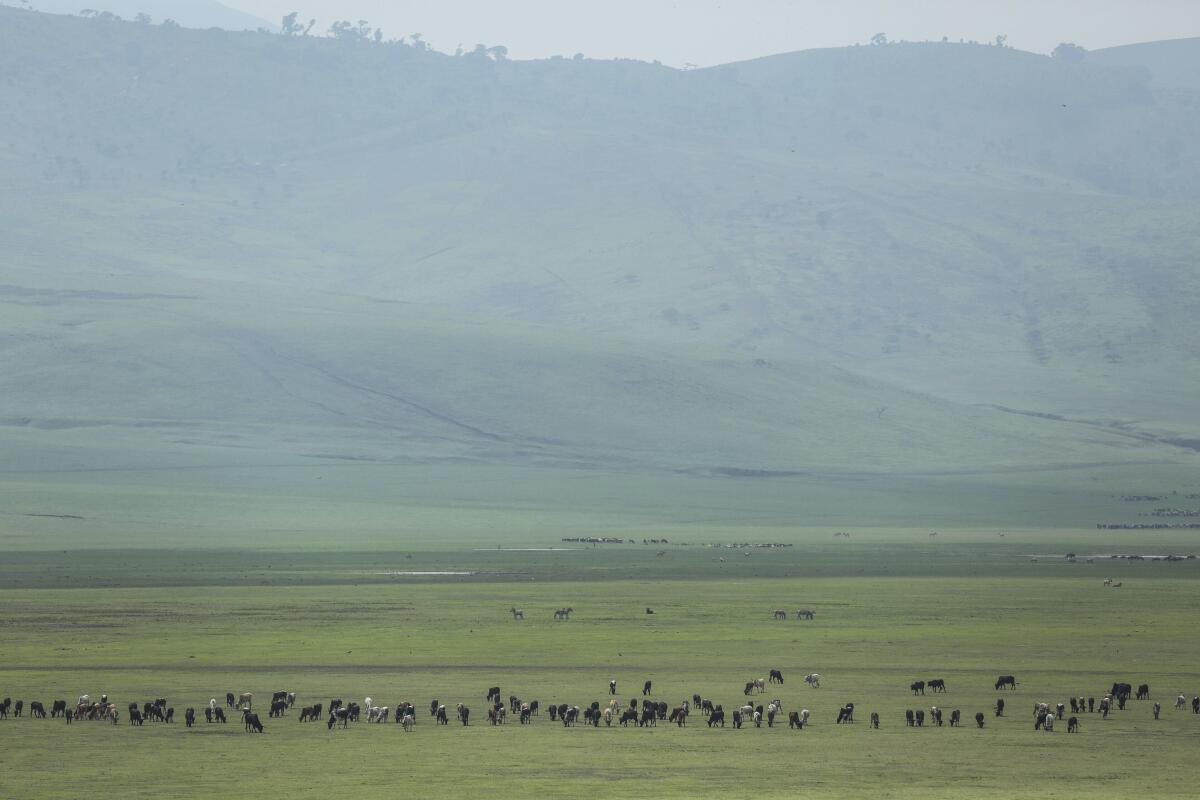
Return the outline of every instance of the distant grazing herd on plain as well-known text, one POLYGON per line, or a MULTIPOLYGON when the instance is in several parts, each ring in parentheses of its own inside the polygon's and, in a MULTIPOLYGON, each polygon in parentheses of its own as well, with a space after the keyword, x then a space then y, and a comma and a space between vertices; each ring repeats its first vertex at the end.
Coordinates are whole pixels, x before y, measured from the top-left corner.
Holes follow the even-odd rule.
MULTIPOLYGON (((675 705, 650 699, 653 687, 650 680, 643 682, 642 697, 623 703, 617 699, 617 679, 611 679, 608 686, 609 702, 594 701, 584 706, 561 703, 546 705, 548 719, 568 729, 577 725, 655 727, 660 722, 684 727, 694 715, 709 729, 727 727, 726 707, 698 694, 675 705)), ((27 717, 31 719, 60 718, 68 724, 81 720, 141 726, 147 722, 169 724, 175 722, 175 710, 165 698, 130 704, 123 710, 105 694, 95 699, 84 693, 71 705, 65 700, 54 700, 48 713, 43 702, 3 699, 0 703, 0 719, 27 717)), ((1033 730, 1051 732, 1065 718, 1068 734, 1080 731, 1079 714, 1099 713, 1106 720, 1112 712, 1125 711, 1128 700, 1150 701, 1150 685, 1115 682, 1103 696, 1072 697, 1065 703, 1033 702, 1033 730)), ((413 703, 404 701, 389 707, 367 697, 361 703, 334 698, 327 704, 301 705, 297 718, 300 723, 325 721, 326 730, 344 729, 353 723, 396 723, 406 732, 413 731, 421 714, 413 703)), ((811 712, 808 708, 786 711, 780 699, 756 703, 751 699, 784 682, 782 670, 771 669, 768 677, 746 681, 743 691, 745 700, 733 705, 727 721, 733 729, 773 727, 786 717, 789 729, 801 730, 810 725, 811 712)), ((192 728, 202 715, 206 724, 226 724, 231 717, 240 718, 246 732, 265 733, 266 727, 254 707, 254 693, 225 693, 223 704, 213 696, 197 715, 195 706, 184 709, 184 726, 192 728)), ((484 699, 487 724, 505 725, 510 715, 526 726, 542 715, 539 699, 526 701, 513 694, 505 700, 498 685, 489 688, 484 699)), ((934 706, 905 710, 905 727, 961 726, 962 711, 934 706)), ((461 701, 451 707, 435 698, 427 707, 434 724, 448 725, 451 718, 465 727, 470 724, 471 709, 461 701)), ((285 719, 297 704, 296 692, 276 691, 270 697, 268 719, 285 719)), ((943 678, 913 681, 908 688, 913 696, 948 694, 948 686, 943 678)), ((856 709, 853 701, 838 706, 835 724, 853 724, 856 709)), ((1014 675, 1000 675, 993 686, 996 691, 1013 692, 1019 686, 1014 675)), ((1005 716, 1005 697, 998 697, 991 711, 996 718, 1005 716)), ((807 686, 820 689, 820 675, 812 672, 803 678, 807 686)), ((870 712, 867 727, 877 730, 882 725, 879 712, 870 712)), ((985 728, 987 715, 980 710, 973 715, 977 728, 985 728)), ((1175 699, 1174 709, 1185 711, 1189 701, 1180 693, 1175 699)), ((1200 696, 1190 698, 1191 713, 1200 715, 1200 696)), ((1161 704, 1153 701, 1151 711, 1155 720, 1160 719, 1161 704)))

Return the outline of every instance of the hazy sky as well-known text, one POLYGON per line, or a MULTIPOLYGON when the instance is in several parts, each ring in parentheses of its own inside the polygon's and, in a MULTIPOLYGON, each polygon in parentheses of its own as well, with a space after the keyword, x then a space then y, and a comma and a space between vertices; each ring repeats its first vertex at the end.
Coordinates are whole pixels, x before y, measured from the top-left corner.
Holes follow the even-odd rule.
POLYGON ((274 22, 292 9, 317 19, 321 31, 336 19, 367 19, 391 38, 418 32, 437 49, 447 51, 476 44, 506 45, 514 59, 581 53, 595 58, 630 57, 668 63, 710 65, 792 50, 866 42, 875 33, 884 32, 892 39, 990 39, 1005 33, 1011 46, 1046 53, 1061 41, 1071 41, 1090 49, 1148 40, 1200 36, 1200 0, 222 0, 227 4, 274 22))

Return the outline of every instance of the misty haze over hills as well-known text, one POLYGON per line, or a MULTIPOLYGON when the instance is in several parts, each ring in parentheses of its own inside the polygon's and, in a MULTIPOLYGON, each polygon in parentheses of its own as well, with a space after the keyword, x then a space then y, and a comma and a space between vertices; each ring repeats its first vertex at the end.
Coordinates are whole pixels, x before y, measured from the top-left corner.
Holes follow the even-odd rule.
POLYGON ((151 22, 157 24, 169 19, 184 27, 205 29, 215 27, 233 31, 256 30, 261 27, 276 32, 280 25, 276 22, 272 23, 214 0, 103 0, 99 2, 90 2, 78 0, 1 0, 0 4, 58 15, 79 15, 86 10, 112 13, 130 22, 142 15, 148 16, 151 22))
POLYGON ((0 435, 5 469, 56 470, 226 463, 495 463, 734 475, 835 471, 909 474, 1194 462, 1200 441, 1197 246, 1200 240, 1200 41, 1160 42, 1091 53, 1077 63, 984 45, 904 44, 799 52, 687 73, 638 61, 507 61, 498 51, 455 57, 404 45, 148 26, 0 9, 0 99, 15 112, 0 117, 0 214, 0 435))

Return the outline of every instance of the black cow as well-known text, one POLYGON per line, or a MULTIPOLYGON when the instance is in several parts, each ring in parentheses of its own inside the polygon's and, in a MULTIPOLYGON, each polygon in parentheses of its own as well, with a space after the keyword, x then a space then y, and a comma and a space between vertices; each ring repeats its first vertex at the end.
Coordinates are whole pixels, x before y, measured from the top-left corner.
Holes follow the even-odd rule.
POLYGON ((668 704, 664 701, 659 701, 656 705, 657 716, 660 721, 666 721, 668 714, 668 704))
POLYGON ((995 716, 999 717, 1003 716, 1004 706, 1005 708, 1005 702, 1003 698, 998 698, 996 702, 995 709, 995 716))
POLYGON ((1138 686, 1136 694, 1136 699, 1141 700, 1149 699, 1150 689, 1148 684, 1144 683, 1138 686))
POLYGON ((248 733, 253 731, 259 733, 264 733, 264 728, 257 713, 248 710, 243 713, 245 731, 248 733))
POLYGON ((460 711, 459 716, 463 726, 468 726, 470 712, 469 707, 463 706, 460 711))
POLYGON ((954 709, 951 714, 949 724, 952 727, 959 727, 961 719, 961 713, 959 709, 954 709))
POLYGON ((913 710, 909 709, 905 711, 906 725, 910 727, 915 727, 915 715, 913 710))
POLYGON ((1072 713, 1077 713, 1080 711, 1078 702, 1076 698, 1073 697, 1069 699, 1070 708, 1072 713))
POLYGON ((1055 710, 1055 714, 1058 720, 1064 719, 1065 707, 1063 703, 1057 703, 1055 710))
POLYGON ((213 723, 213 709, 209 707, 205 707, 204 712, 206 719, 206 723, 213 723))
POLYGON ((1155 702, 1152 708, 1154 719, 1158 720, 1160 716, 1161 706, 1159 703, 1155 702))
POLYGON ((218 723, 226 723, 227 721, 226 717, 222 708, 218 707, 212 710, 218 723))
POLYGON ((498 699, 501 697, 501 691, 499 686, 496 686, 489 688, 485 700, 490 702, 493 698, 498 699))
POLYGON ((17 700, 13 707, 13 711, 14 717, 21 717, 23 712, 24 704, 24 700, 17 700))
POLYGON ((536 700, 531 701, 529 705, 531 715, 536 716, 540 715, 539 712, 539 701, 535 699, 536 700))
POLYGON ((943 724, 943 713, 942 709, 935 707, 930 709, 931 722, 940 728, 943 724))
MULTIPOLYGON (((793 711, 789 713, 788 719, 789 721, 789 729, 794 728, 803 730, 803 722, 799 712, 793 711)), ((735 719, 737 719, 737 712, 735 712, 735 719)))
POLYGON ((647 679, 644 684, 642 692, 642 696, 646 696, 650 695, 652 686, 652 681, 647 679))
POLYGON ((878 712, 872 712, 870 716, 870 727, 874 729, 878 729, 879 727, 880 718, 878 712))
MULTIPOLYGON (((430 710, 431 716, 436 716, 441 703, 436 699, 432 699, 430 706, 430 710)), ((341 700, 336 700, 331 702, 330 709, 331 713, 336 710, 337 707, 341 705, 341 700)))
POLYGON ((944 679, 937 678, 939 679, 932 679, 927 683, 930 689, 935 692, 946 692, 946 687, 944 679))
POLYGON ((686 724, 687 713, 684 707, 680 706, 672 709, 668 720, 676 723, 679 728, 686 724))
POLYGON ((910 689, 913 694, 918 694, 924 695, 925 691, 926 683, 923 681, 915 681, 910 685, 910 689))
POLYGON ((652 727, 656 727, 657 715, 657 705, 643 704, 643 708, 641 716, 639 720, 639 727, 645 727, 648 725, 652 727))
POLYGON ((923 727, 923 724, 925 716, 924 710, 918 708, 915 712, 916 727, 923 727))
POLYGON ((1008 689, 1015 689, 1018 684, 1013 675, 1003 675, 998 677, 995 683, 995 690, 1008 689))
POLYGON ((173 707, 168 707, 166 711, 165 718, 166 723, 173 723, 174 709, 173 707))
POLYGON ((129 721, 131 725, 135 724, 139 726, 143 725, 143 718, 141 713, 135 706, 129 709, 130 712, 129 721))
POLYGON ((1087 702, 1088 712, 1092 713, 1094 712, 1095 698, 1093 697, 1089 697, 1087 702))
POLYGON ((286 700, 273 700, 270 705, 269 716, 272 718, 282 717, 284 715, 286 708, 286 700))
POLYGON ((557 721, 558 713, 558 706, 552 703, 549 707, 549 714, 551 722, 557 721))
POLYGON ((1194 696, 1191 702, 1192 710, 1194 714, 1200 714, 1200 696, 1194 696))
POLYGON ((283 701, 285 704, 288 696, 288 691, 274 691, 272 697, 272 704, 283 701))
POLYGON ((235 706, 236 702, 235 695, 231 692, 227 692, 226 697, 226 703, 227 707, 232 708, 235 706))
POLYGON ((1079 727, 1079 722, 1077 717, 1073 716, 1068 719, 1068 733, 1076 733, 1079 727))
POLYGON ((707 725, 711 728, 719 724, 721 727, 725 727, 725 716, 723 710, 717 708, 712 711, 707 720, 707 725))
POLYGON ((848 703, 840 709, 836 720, 837 724, 846 723, 853 723, 853 715, 854 707, 853 703, 848 703))
MULTIPOLYGON (((190 707, 185 710, 185 726, 189 728, 192 727, 195 721, 195 709, 190 707)), ((207 709, 205 710, 209 712, 210 717, 212 713, 207 709)))
POLYGON ((769 682, 782 684, 785 682, 780 669, 771 669, 769 672, 769 682))
POLYGON ((32 718, 45 718, 47 715, 43 705, 40 701, 31 701, 30 706, 30 713, 32 718))
POLYGON ((67 704, 65 700, 58 700, 53 702, 51 712, 51 717, 54 718, 64 714, 67 710, 67 704))
POLYGON ((1133 687, 1130 683, 1118 682, 1114 682, 1109 694, 1111 694, 1114 698, 1118 698, 1122 695, 1132 695, 1133 691, 1133 687))
POLYGON ((560 718, 565 728, 566 727, 571 727, 576 723, 578 715, 578 707, 572 706, 566 708, 565 712, 560 712, 560 718))
POLYGON ((985 724, 985 716, 982 712, 978 712, 975 716, 976 723, 978 728, 983 728, 985 724))

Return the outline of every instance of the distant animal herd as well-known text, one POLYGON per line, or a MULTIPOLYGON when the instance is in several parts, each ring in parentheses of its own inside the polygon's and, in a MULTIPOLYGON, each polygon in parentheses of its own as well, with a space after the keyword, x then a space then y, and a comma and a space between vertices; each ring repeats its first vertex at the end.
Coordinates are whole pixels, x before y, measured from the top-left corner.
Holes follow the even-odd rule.
MULTIPOLYGON (((734 705, 728 719, 723 705, 697 693, 675 705, 649 698, 654 684, 649 679, 642 685, 642 699, 631 698, 626 705, 617 699, 617 679, 611 679, 607 693, 614 696, 605 705, 598 700, 582 706, 569 703, 552 703, 546 706, 549 720, 568 729, 577 725, 655 727, 660 721, 682 727, 695 715, 707 728, 742 727, 773 728, 785 712, 781 699, 756 704, 749 700, 734 705)), ((67 724, 83 720, 140 726, 149 723, 173 724, 176 710, 164 698, 127 705, 124 713, 106 694, 95 700, 85 693, 72 704, 60 699, 52 702, 49 714, 40 700, 28 703, 28 719, 62 718, 67 724)), ((392 706, 380 704, 368 696, 361 703, 339 699, 299 707, 299 723, 325 721, 326 730, 344 729, 353 723, 393 723, 412 733, 419 715, 415 704, 404 700, 392 706)), ((1150 701, 1150 685, 1116 682, 1100 698, 1079 696, 1052 705, 1043 701, 1033 703, 1034 731, 1054 732, 1055 722, 1064 720, 1069 705, 1071 716, 1066 719, 1068 734, 1080 731, 1079 713, 1099 713, 1105 720, 1113 711, 1123 711, 1130 699, 1150 701)), ((247 733, 264 733, 267 729, 253 705, 255 694, 226 692, 223 705, 214 697, 200 708, 206 724, 223 724, 238 716, 247 733)), ((531 724, 543 708, 537 699, 526 701, 513 694, 505 700, 499 686, 491 686, 485 694, 486 721, 491 725, 505 725, 510 714, 523 725, 531 724)), ((937 705, 905 710, 905 727, 960 727, 962 718, 960 708, 947 711, 937 705)), ((463 726, 470 725, 471 709, 463 702, 454 703, 452 712, 447 704, 433 698, 427 707, 434 724, 447 725, 452 718, 463 726)), ((284 719, 297 703, 296 692, 278 690, 271 695, 267 719, 284 719)), ((765 692, 770 685, 785 683, 781 669, 771 669, 767 677, 747 680, 743 692, 746 697, 765 692)), ((939 695, 949 692, 944 678, 913 681, 908 688, 913 695, 924 695, 926 689, 939 695)), ((0 719, 24 717, 26 710, 24 700, 0 700, 0 719)), ((788 729, 801 730, 810 725, 811 715, 809 708, 787 711, 788 729)), ((839 703, 835 724, 854 724, 855 703, 839 703)), ((994 683, 995 691, 1016 691, 1018 684, 1013 675, 1000 675, 994 683)), ((189 729, 199 722, 196 707, 187 707, 182 718, 189 729)), ((996 718, 1005 716, 1005 697, 998 697, 992 710, 996 718)), ((810 673, 803 678, 808 687, 820 688, 820 674, 810 673)), ((870 712, 868 728, 881 728, 880 713, 870 712)), ((1177 695, 1173 708, 1186 711, 1188 701, 1184 694, 1177 695)), ((986 714, 980 710, 973 715, 977 728, 985 728, 986 714)), ((1200 715, 1200 696, 1190 698, 1191 713, 1200 715)), ((1154 701, 1151 708, 1155 720, 1160 718, 1161 704, 1154 701)))

